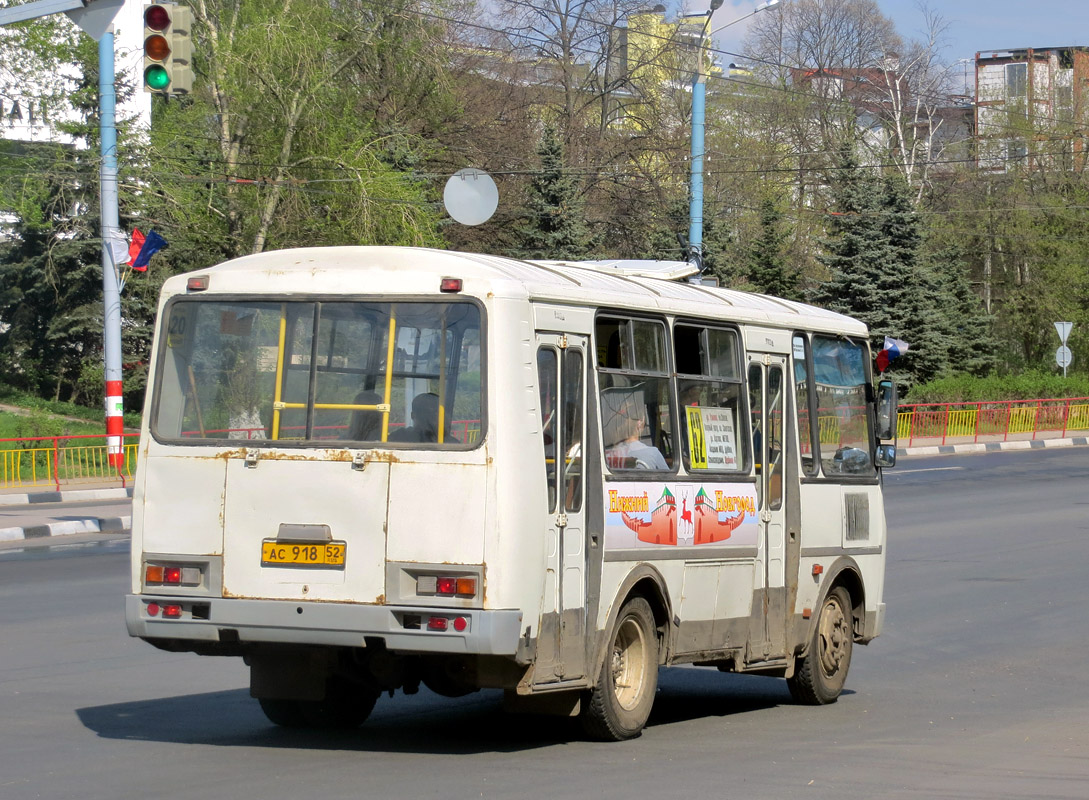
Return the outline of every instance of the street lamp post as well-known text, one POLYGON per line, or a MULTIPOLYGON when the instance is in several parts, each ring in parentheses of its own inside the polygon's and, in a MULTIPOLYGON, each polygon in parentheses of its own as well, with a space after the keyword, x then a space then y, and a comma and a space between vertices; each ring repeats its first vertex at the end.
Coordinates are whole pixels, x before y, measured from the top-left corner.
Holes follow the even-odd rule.
POLYGON ((718 32, 779 3, 781 0, 768 0, 757 6, 753 11, 707 33, 711 17, 716 10, 722 6, 724 0, 712 0, 705 16, 700 38, 697 44, 697 60, 693 88, 690 175, 690 222, 687 261, 702 271, 703 249, 703 166, 705 147, 705 125, 706 77, 703 61, 703 44, 706 39, 718 32))

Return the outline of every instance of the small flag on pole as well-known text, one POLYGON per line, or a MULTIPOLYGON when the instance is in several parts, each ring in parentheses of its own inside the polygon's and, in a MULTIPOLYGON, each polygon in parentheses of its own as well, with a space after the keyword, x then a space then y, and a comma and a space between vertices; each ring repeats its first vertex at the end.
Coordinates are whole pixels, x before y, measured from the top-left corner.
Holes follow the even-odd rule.
POLYGON ((902 340, 886 336, 884 340, 884 345, 882 350, 878 354, 876 358, 876 363, 879 373, 883 373, 887 368, 890 362, 907 352, 909 349, 909 344, 902 340))
POLYGON ((128 252, 128 262, 134 262, 138 256, 141 248, 144 244, 145 238, 144 234, 137 228, 135 228, 132 237, 128 252))
POLYGON ((132 263, 132 269, 135 271, 146 271, 148 263, 151 257, 160 250, 168 246, 167 241, 153 230, 150 230, 147 235, 135 259, 132 263))

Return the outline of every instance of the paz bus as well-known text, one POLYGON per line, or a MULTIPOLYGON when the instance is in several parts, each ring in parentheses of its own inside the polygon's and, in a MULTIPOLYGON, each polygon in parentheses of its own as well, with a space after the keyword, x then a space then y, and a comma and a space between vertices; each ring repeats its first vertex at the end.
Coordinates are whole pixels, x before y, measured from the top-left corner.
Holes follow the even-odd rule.
POLYGON ((683 281, 692 268, 677 262, 529 262, 483 255, 398 247, 330 247, 262 253, 166 280, 161 295, 134 491, 128 632, 163 650, 243 658, 250 671, 250 690, 269 720, 278 725, 348 727, 363 723, 382 692, 430 690, 449 697, 495 687, 511 709, 579 716, 589 735, 610 741, 639 736, 651 712, 660 666, 685 664, 785 678, 797 702, 833 703, 844 686, 854 649, 881 632, 886 534, 880 472, 895 460, 895 387, 873 381, 867 328, 856 320, 808 305, 683 281))

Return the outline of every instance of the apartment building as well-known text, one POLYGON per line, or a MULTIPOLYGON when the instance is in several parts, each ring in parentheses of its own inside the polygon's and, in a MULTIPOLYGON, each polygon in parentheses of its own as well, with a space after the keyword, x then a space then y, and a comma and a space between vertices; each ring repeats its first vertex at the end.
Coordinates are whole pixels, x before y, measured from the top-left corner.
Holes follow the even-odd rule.
POLYGON ((1087 145, 1086 124, 1089 108, 1089 47, 1067 46, 977 52, 975 59, 975 129, 977 140, 977 162, 981 170, 1005 172, 1023 168, 1066 169, 1083 166, 1087 145))

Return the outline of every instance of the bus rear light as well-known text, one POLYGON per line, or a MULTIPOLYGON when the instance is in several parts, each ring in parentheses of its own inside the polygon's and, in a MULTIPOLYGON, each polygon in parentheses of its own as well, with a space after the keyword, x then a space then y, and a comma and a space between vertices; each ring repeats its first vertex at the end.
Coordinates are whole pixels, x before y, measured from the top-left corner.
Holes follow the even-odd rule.
POLYGON ((169 604, 164 606, 163 605, 162 614, 165 619, 179 619, 182 615, 182 606, 175 604, 169 604))
POLYGON ((441 279, 440 286, 440 291, 447 293, 457 293, 461 291, 463 284, 462 279, 449 277, 445 277, 441 279))
POLYGON ((153 617, 158 615, 160 611, 160 606, 156 603, 149 603, 146 607, 146 611, 148 615, 153 617))
POLYGON ((187 283, 187 291, 193 292, 207 290, 209 283, 209 275, 201 275, 188 278, 187 283))
POLYGON ((453 622, 453 626, 455 630, 460 633, 465 631, 468 625, 468 620, 464 617, 456 617, 453 622))
POLYGON ((416 577, 416 594, 421 595, 438 595, 448 597, 460 597, 467 598, 476 596, 477 592, 478 578, 474 576, 448 576, 422 575, 416 577))
POLYGON ((145 568, 145 585, 187 586, 199 586, 202 582, 202 572, 201 567, 170 566, 148 564, 145 568))
POLYGON ((446 631, 448 627, 448 619, 445 617, 432 616, 428 620, 427 626, 428 630, 437 631, 446 631))

